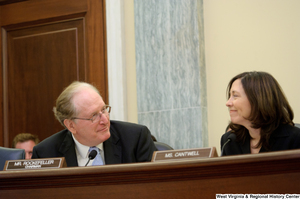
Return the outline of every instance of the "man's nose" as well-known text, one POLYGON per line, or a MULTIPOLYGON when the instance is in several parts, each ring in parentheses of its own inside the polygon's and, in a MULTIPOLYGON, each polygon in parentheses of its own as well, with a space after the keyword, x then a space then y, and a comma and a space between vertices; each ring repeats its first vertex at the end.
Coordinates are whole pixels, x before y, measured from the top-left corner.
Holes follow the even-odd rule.
POLYGON ((101 113, 100 117, 99 115, 100 119, 100 124, 105 123, 110 119, 108 117, 110 116, 105 115, 107 114, 101 113))
POLYGON ((31 159, 31 154, 27 153, 25 153, 25 159, 31 159))

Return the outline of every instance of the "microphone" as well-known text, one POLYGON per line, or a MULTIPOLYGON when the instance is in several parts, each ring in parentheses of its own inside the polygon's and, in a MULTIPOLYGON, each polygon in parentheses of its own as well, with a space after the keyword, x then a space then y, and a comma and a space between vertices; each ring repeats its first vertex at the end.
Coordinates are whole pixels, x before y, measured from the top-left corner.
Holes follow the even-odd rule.
POLYGON ((227 141, 223 144, 221 152, 221 156, 223 156, 225 146, 230 142, 233 141, 235 141, 236 137, 237 136, 233 133, 231 133, 228 137, 227 141))
POLYGON ((88 157, 89 159, 85 166, 87 166, 90 161, 91 160, 92 160, 96 157, 97 153, 97 151, 96 150, 92 150, 89 154, 88 157))

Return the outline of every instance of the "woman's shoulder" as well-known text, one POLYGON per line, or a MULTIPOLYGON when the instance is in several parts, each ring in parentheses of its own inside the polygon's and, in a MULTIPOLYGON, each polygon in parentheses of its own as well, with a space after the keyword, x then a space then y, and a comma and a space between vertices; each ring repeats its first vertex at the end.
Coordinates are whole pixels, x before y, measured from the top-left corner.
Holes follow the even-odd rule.
POLYGON ((298 142, 300 142, 300 128, 293 126, 289 124, 282 124, 273 132, 275 133, 272 133, 271 137, 285 139, 292 140, 298 142))
POLYGON ((289 124, 282 124, 279 128, 282 132, 292 135, 290 134, 294 134, 300 136, 300 128, 296 126, 293 126, 289 124))
POLYGON ((279 127, 280 129, 280 131, 279 131, 277 136, 276 137, 281 140, 281 147, 286 145, 287 149, 299 149, 300 147, 300 128, 287 124, 283 124, 279 127), (286 144, 287 143, 289 144, 286 144))
POLYGON ((234 134, 230 131, 228 131, 224 133, 221 137, 221 142, 222 144, 227 141, 227 140, 231 134, 234 134))
POLYGON ((291 129, 291 133, 295 135, 293 136, 299 137, 300 139, 300 128, 296 126, 291 126, 289 125, 291 129))
POLYGON ((226 138, 231 134, 231 130, 226 132, 222 135, 222 137, 226 138))

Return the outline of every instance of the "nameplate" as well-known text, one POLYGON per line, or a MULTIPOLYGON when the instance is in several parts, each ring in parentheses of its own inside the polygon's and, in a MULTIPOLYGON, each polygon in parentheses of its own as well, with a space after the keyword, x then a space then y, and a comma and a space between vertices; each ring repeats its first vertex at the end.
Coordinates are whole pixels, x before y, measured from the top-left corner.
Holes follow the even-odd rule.
POLYGON ((175 150, 159 151, 155 151, 153 154, 151 162, 164 161, 171 161, 177 160, 179 161, 189 159, 208 158, 214 157, 218 157, 217 152, 215 147, 211 147, 209 148, 205 148, 191 149, 175 150))
POLYGON ((61 168, 67 166, 64 157, 58 157, 60 158, 56 158, 36 159, 31 159, 11 160, 7 160, 6 162, 3 170, 5 171, 12 170, 24 170, 43 169, 61 168))

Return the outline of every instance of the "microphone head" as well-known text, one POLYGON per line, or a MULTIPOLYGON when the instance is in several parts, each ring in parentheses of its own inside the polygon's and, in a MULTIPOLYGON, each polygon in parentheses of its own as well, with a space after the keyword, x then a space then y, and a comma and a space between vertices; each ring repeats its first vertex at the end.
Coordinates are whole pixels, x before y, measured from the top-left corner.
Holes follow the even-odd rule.
POLYGON ((92 160, 96 157, 97 153, 97 151, 96 150, 92 150, 89 154, 88 157, 91 161, 92 160))
POLYGON ((227 140, 234 141, 236 140, 236 134, 232 133, 231 132, 229 136, 228 136, 227 140))

